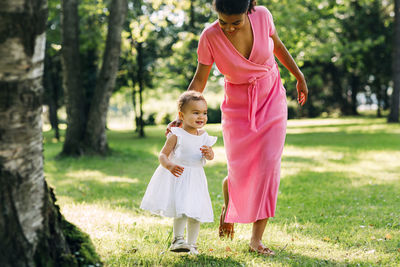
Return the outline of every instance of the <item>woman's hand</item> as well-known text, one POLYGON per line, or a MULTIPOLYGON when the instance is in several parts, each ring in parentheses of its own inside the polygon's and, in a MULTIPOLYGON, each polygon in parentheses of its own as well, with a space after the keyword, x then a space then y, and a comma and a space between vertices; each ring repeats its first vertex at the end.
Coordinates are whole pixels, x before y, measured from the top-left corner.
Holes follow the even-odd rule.
POLYGON ((208 160, 212 160, 214 157, 214 153, 212 149, 212 147, 204 145, 200 148, 200 149, 202 153, 203 157, 204 157, 208 160))
POLYGON ((171 128, 174 127, 181 127, 182 125, 182 121, 178 119, 177 119, 173 121, 168 124, 167 127, 165 134, 166 137, 171 131, 171 128))
POLYGON ((306 82, 304 78, 297 80, 297 85, 296 85, 298 96, 298 103, 302 106, 306 103, 308 96, 308 88, 306 82))
POLYGON ((183 173, 184 169, 184 168, 178 165, 172 163, 167 165, 167 169, 176 177, 178 177, 183 173))

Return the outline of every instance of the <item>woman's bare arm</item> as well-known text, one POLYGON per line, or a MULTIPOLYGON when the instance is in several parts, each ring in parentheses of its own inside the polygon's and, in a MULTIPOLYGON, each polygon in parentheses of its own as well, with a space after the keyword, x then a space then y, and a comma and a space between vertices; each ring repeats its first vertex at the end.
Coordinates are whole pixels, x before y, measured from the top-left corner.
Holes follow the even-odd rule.
POLYGON ((285 67, 296 77, 297 81, 298 102, 303 106, 307 100, 308 94, 308 90, 304 75, 300 70, 292 57, 279 37, 276 31, 271 37, 274 42, 274 54, 285 67))
POLYGON ((198 63, 196 71, 194 76, 188 88, 188 90, 193 90, 197 91, 201 93, 203 92, 207 82, 212 65, 206 65, 199 63, 198 63))

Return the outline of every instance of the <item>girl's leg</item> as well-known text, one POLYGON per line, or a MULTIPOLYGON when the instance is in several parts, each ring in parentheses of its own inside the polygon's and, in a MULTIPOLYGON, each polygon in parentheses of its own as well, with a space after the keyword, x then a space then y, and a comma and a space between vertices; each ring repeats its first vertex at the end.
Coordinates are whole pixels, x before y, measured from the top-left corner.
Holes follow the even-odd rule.
POLYGON ((197 249, 196 243, 200 228, 200 222, 194 219, 190 218, 188 218, 187 225, 187 244, 188 244, 190 248, 190 252, 189 253, 193 255, 198 255, 199 253, 197 249))
POLYGON ((170 247, 170 250, 174 252, 189 252, 190 248, 186 243, 184 239, 184 232, 187 220, 187 216, 184 216, 180 218, 174 218, 173 227, 173 233, 174 237, 172 243, 170 247))
POLYGON ((190 218, 188 218, 187 223, 187 243, 192 246, 195 246, 196 244, 197 238, 199 234, 200 226, 200 222, 194 219, 190 218))
POLYGON ((188 217, 184 216, 180 218, 174 218, 173 225, 173 231, 174 239, 178 237, 182 237, 183 239, 185 227, 186 226, 187 218, 188 217))

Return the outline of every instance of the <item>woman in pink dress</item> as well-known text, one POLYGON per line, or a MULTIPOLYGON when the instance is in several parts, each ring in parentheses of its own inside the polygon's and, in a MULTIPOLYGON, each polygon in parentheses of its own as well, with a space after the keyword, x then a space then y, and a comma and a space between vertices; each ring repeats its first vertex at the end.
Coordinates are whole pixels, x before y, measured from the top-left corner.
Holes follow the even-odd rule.
POLYGON ((220 226, 220 235, 233 237, 233 223, 254 223, 249 246, 250 250, 265 255, 274 255, 273 251, 262 244, 262 237, 269 217, 274 217, 280 177, 281 156, 285 140, 287 115, 286 92, 281 82, 279 71, 274 56, 297 78, 298 103, 303 106, 307 99, 308 91, 305 78, 280 39, 275 29, 272 15, 267 8, 255 5, 255 1, 245 0, 214 0, 214 6, 219 18, 202 32, 198 46, 198 66, 194 77, 188 89, 203 92, 213 63, 225 77, 225 97, 221 105, 222 117, 222 128, 228 166, 228 176, 224 179, 223 186, 225 205, 222 210, 220 226))

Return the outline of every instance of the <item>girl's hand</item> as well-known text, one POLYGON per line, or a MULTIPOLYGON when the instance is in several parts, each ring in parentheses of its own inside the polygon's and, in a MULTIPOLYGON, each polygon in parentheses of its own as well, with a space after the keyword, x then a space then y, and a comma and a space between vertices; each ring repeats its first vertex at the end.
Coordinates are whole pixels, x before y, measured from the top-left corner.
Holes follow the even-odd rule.
POLYGON ((200 149, 202 153, 203 157, 204 157, 208 160, 212 160, 214 157, 214 153, 212 149, 212 147, 204 145, 200 148, 200 149))
POLYGON ((302 106, 306 103, 308 96, 308 88, 305 79, 303 78, 304 79, 297 80, 297 84, 296 86, 298 94, 298 103, 302 106))
POLYGON ((166 137, 171 131, 171 128, 174 127, 181 127, 182 125, 182 121, 178 119, 177 119, 173 121, 168 124, 167 127, 165 134, 166 137))
POLYGON ((167 166, 167 169, 176 177, 178 177, 183 174, 184 168, 178 165, 174 164, 171 164, 167 166))

